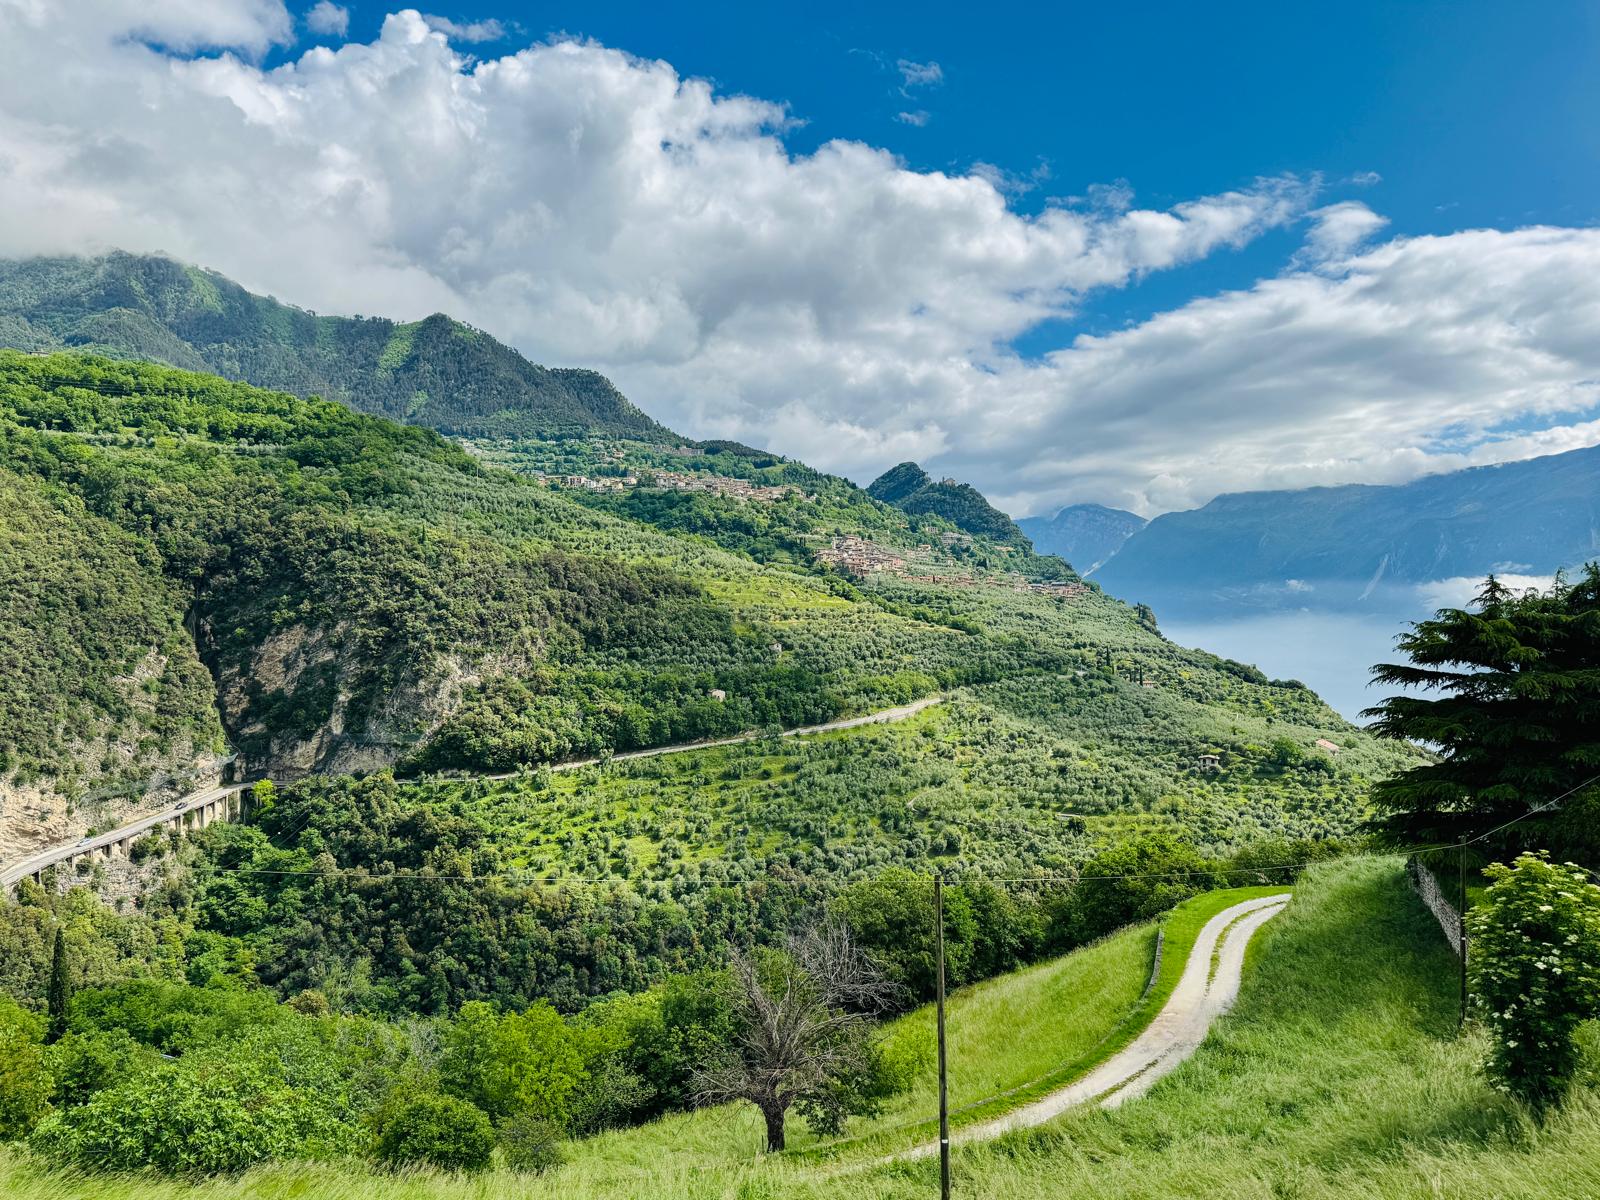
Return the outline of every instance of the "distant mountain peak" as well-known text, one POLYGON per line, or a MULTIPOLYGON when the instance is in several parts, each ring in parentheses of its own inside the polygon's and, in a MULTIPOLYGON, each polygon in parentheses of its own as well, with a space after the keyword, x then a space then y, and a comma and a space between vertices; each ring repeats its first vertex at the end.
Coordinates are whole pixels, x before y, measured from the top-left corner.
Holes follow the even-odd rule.
POLYGON ((1358 484, 1220 495, 1200 509, 1161 515, 1133 537, 1094 577, 1112 594, 1147 601, 1164 613, 1197 614, 1244 609, 1317 608, 1374 608, 1402 597, 1410 604, 1418 586, 1448 579, 1480 578, 1500 564, 1518 563, 1526 573, 1542 575, 1600 557, 1600 446, 1524 460, 1431 475, 1398 485, 1358 484))
POLYGON ((1064 506, 1048 518, 1038 517, 1025 518, 1017 523, 1039 554, 1055 554, 1065 559, 1081 572, 1088 574, 1110 559, 1132 535, 1144 527, 1145 519, 1133 513, 1094 503, 1082 503, 1064 506))

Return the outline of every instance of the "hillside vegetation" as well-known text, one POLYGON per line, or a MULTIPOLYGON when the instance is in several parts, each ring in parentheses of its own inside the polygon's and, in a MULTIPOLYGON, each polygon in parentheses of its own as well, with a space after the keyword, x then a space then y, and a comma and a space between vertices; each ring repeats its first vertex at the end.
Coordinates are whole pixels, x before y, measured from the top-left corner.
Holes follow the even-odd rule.
POLYGON ((905 462, 889 469, 866 489, 875 498, 912 514, 930 513, 948 520, 956 527, 970 534, 981 536, 1022 549, 1029 547, 1027 539, 1007 515, 994 508, 983 495, 970 485, 946 479, 935 481, 915 462, 905 462))
POLYGON ((117 252, 100 258, 42 258, 0 261, 0 346, 40 352, 70 348, 208 372, 303 396, 318 395, 366 412, 451 432, 494 436, 622 434, 673 444, 682 441, 629 403, 604 377, 592 371, 543 368, 493 338, 439 313, 408 324, 379 318, 321 316, 249 292, 220 275, 161 257, 117 252))
MULTIPOLYGON (((343 407, 156 367, 73 357, 0 356, 0 438, 21 490, 64 497, 91 517, 78 537, 101 536, 135 567, 156 622, 185 619, 217 681, 223 725, 253 768, 280 775, 383 765, 412 754, 420 765, 496 767, 830 717, 880 706, 936 686, 931 674, 903 676, 909 649, 927 671, 962 675, 959 660, 985 661, 969 635, 840 597, 827 584, 761 573, 748 563, 595 514, 503 472, 487 470, 433 433, 358 415, 343 407)), ((18 762, 39 762, 47 742, 18 725, 0 732, 18 762)), ((116 609, 91 608, 79 619, 111 627, 116 609)))
MULTIPOLYGON (((778 963, 797 932, 849 928, 902 1011, 931 997, 929 873, 947 876, 950 982, 975 984, 1084 946, 1213 887, 1280 882, 1300 865, 1338 854, 1365 814, 1369 785, 1417 758, 1344 723, 1304 686, 1165 641, 1149 616, 1084 585, 1066 565, 931 514, 909 514, 837 480, 741 445, 678 448, 601 438, 449 441, 436 432, 195 372, 76 354, 0 353, 0 448, 27 587, 8 599, 9 638, 29 660, 35 707, 6 710, 7 788, 96 785, 120 767, 95 749, 109 729, 172 756, 187 742, 237 748, 247 773, 270 776, 246 822, 142 839, 132 852, 151 882, 135 907, 117 915, 52 871, 0 908, 0 1039, 23 1069, 0 1079, 0 1122, 51 1161, 199 1175, 280 1159, 389 1155, 418 1125, 465 1138, 475 1167, 489 1159, 643 1123, 691 1104, 697 1069, 731 1038, 730 952, 743 947, 778 963), (943 700, 900 722, 790 739, 777 731, 935 695, 943 700), (751 741, 617 761, 611 752, 751 731, 751 741), (96 597, 113 585, 143 617, 96 597), (60 595, 79 598, 65 622, 49 607, 60 595), (587 468, 552 480, 558 455, 587 468)), ((817 1092, 801 1114, 847 1133, 927 1092, 921 1042, 865 1063, 838 1106, 817 1092)), ((1104 994, 1124 998, 1130 980, 1117 971, 1104 994)), ((1126 940, 1095 953, 1129 962, 1126 940)))
MULTIPOLYGON (((1260 932, 1238 1005, 1195 1056, 1142 1100, 1111 1113, 1087 1108, 988 1146, 958 1147, 954 1158, 957 1194, 1004 1198, 1138 1196, 1160 1200, 1207 1195, 1271 1198, 1498 1196, 1551 1200, 1593 1194, 1600 1181, 1593 1148, 1600 1136, 1594 1046, 1585 1083, 1564 1108, 1536 1129, 1478 1074, 1479 1036, 1456 1037, 1453 963, 1436 926, 1406 885, 1398 859, 1334 862, 1306 874, 1289 909, 1260 932)), ((296 1193, 364 1200, 368 1195, 435 1200, 498 1197, 913 1197, 937 1187, 935 1162, 841 1168, 815 1164, 805 1154, 719 1163, 671 1117, 665 1124, 606 1136, 569 1164, 538 1177, 498 1172, 470 1180, 427 1173, 394 1176, 343 1163, 278 1165, 199 1184, 66 1176, 15 1150, 0 1161, 0 1184, 20 1200, 95 1196, 126 1200, 229 1200, 296 1193), (661 1153, 663 1136, 679 1154, 661 1153)), ((1051 987, 1057 971, 1036 969, 1005 985, 1051 987)), ((988 1014, 1007 1020, 1007 1008, 979 1008, 953 1028, 953 1038, 988 1014)), ((1108 1011, 1126 1001, 1114 988, 1105 996, 1108 1011)))
MULTIPOLYGON (((1129 763, 1142 805, 1158 802, 1164 779, 1184 780, 1180 793, 1210 793, 1191 769, 1198 753, 1288 735, 1303 752, 1317 733, 1367 744, 1306 691, 1165 643, 1124 607, 1088 591, 1066 599, 1022 590, 976 565, 965 589, 891 578, 864 590, 810 564, 760 563, 705 538, 595 508, 477 461, 434 433, 353 413, 344 407, 150 365, 0 352, 0 439, 20 489, 84 511, 81 536, 100 537, 137 572, 153 621, 186 626, 216 681, 221 724, 250 769, 280 777, 381 767, 493 770, 868 711, 942 688, 1032 679, 1022 691, 1108 689, 1166 749, 1129 763)), ((38 772, 53 739, 20 717, 0 738, 19 765, 38 772)), ((138 622, 111 631, 113 608, 82 613, 112 638, 138 635, 138 622)), ((882 505, 839 502, 882 524, 882 505)))

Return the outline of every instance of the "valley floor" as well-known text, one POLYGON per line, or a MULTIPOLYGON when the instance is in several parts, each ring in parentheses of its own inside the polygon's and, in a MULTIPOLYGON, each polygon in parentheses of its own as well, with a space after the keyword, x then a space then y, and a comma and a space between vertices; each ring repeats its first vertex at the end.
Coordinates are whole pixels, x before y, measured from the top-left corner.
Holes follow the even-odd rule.
MULTIPOLYGON (((1587 1074, 1566 1106, 1541 1126, 1491 1089, 1477 1068, 1484 1046, 1476 1034, 1456 1035, 1454 962, 1395 859, 1352 859, 1313 868, 1296 889, 1296 901, 1257 934, 1238 1004, 1193 1057, 1139 1100, 1115 1110, 1077 1108, 1047 1125, 955 1151, 955 1194, 1000 1200, 1213 1197, 1313 1200, 1340 1198, 1504 1197, 1559 1200, 1600 1194, 1600 1049, 1591 1043, 1587 1074)), ((607 1136, 579 1147, 572 1163, 543 1177, 384 1175, 340 1164, 282 1166, 190 1186, 177 1182, 79 1177, 44 1171, 20 1151, 0 1153, 0 1194, 20 1200, 255 1200, 289 1196, 352 1200, 487 1200, 491 1197, 738 1197, 922 1197, 937 1191, 935 1162, 821 1162, 803 1151, 772 1160, 757 1156, 736 1110, 719 1124, 744 1153, 707 1144, 706 1113, 607 1136)), ((1015 1027, 1016 1012, 1052 1013, 1064 1034, 1126 1009, 1148 967, 1149 931, 1132 931, 1075 955, 972 990, 969 997, 989 996, 966 1025, 992 1012, 995 1026, 972 1041, 970 1065, 990 1047, 1026 1042, 1015 1027)))

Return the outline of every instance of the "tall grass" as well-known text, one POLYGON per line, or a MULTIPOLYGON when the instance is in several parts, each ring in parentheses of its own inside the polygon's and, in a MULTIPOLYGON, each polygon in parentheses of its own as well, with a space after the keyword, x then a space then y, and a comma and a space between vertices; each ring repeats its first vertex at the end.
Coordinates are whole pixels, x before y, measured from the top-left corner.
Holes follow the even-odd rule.
MULTIPOLYGON (((956 1149, 956 1194, 995 1200, 1085 1200, 1225 1197, 1243 1200, 1393 1200, 1450 1197, 1562 1200, 1600 1195, 1600 1099, 1591 1076, 1565 1108, 1540 1127, 1486 1085, 1476 1065, 1483 1048, 1477 1035, 1456 1036, 1454 963, 1430 917, 1410 893, 1397 860, 1347 860, 1308 872, 1290 908, 1264 928, 1239 1003, 1198 1054, 1141 1100, 1114 1112, 1080 1109, 1042 1128, 1015 1133, 989 1145, 956 1149)), ((0 1195, 17 1200, 461 1200, 634 1197, 664 1200, 815 1198, 907 1200, 937 1194, 936 1168, 928 1161, 858 1168, 747 1156, 717 1163, 684 1132, 690 1154, 672 1155, 672 1130, 666 1124, 609 1138, 617 1152, 631 1136, 651 1148, 630 1162, 584 1156, 549 1176, 530 1180, 500 1173, 471 1180, 424 1174, 392 1177, 353 1167, 294 1164, 194 1186, 153 1180, 84 1178, 45 1172, 20 1152, 0 1156, 0 1195)), ((1048 983, 1045 967, 1014 978, 1048 983)))

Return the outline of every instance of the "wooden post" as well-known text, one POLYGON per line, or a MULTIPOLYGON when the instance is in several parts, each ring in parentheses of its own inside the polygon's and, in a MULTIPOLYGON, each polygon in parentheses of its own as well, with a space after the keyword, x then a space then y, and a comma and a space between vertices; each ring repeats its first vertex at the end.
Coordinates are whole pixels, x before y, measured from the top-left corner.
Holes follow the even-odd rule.
POLYGON ((1467 902, 1466 879, 1466 847, 1463 842, 1458 853, 1458 924, 1459 980, 1460 993, 1459 1002, 1458 1029, 1464 1026, 1467 1017, 1468 993, 1467 934, 1465 921, 1467 902))
POLYGON ((945 962, 942 876, 935 876, 936 954, 936 995, 940 1166, 941 1200, 950 1200, 950 1145, 948 1115, 946 1030, 945 1013, 945 962))

